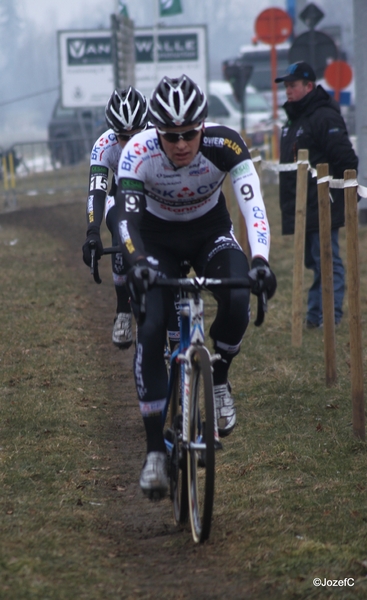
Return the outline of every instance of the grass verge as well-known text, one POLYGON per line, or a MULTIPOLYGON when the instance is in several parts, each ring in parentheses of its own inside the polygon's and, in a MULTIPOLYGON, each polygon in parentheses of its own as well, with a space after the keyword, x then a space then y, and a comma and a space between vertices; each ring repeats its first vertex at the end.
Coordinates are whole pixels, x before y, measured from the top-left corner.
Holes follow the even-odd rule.
MULTIPOLYGON (((99 330, 87 305, 92 289, 96 299, 107 292, 82 280, 72 261, 80 261, 80 251, 65 264, 68 240, 55 235, 55 226, 39 228, 11 220, 0 228, 0 257, 2 268, 2 315, 0 359, 0 522, 2 541, 0 553, 0 597, 6 600, 135 599, 176 598, 223 598, 227 593, 233 598, 366 598, 367 570, 366 534, 367 524, 366 444, 354 438, 351 428, 351 395, 347 313, 336 333, 338 383, 326 389, 322 330, 305 331, 302 348, 291 347, 292 238, 281 238, 276 186, 264 190, 272 229, 272 265, 278 277, 278 292, 270 303, 265 325, 259 330, 251 324, 230 374, 238 409, 238 425, 217 456, 216 498, 212 534, 208 545, 194 548, 187 530, 173 533, 166 523, 164 503, 154 508, 154 535, 133 524, 141 507, 125 480, 137 480, 137 471, 128 460, 110 467, 122 432, 111 426, 121 390, 129 390, 128 401, 136 406, 130 369, 117 371, 117 364, 105 358, 111 330, 99 330), (132 524, 121 525, 116 507, 124 496, 132 524), (353 585, 313 586, 314 577, 334 581, 353 578, 353 585), (188 577, 178 593, 175 574, 188 577)), ((361 267, 363 323, 366 319, 367 267, 362 258, 361 267)), ((360 257, 367 254, 367 230, 359 229, 360 257)), ((82 219, 83 209, 70 206, 67 219, 82 219)), ((341 234, 342 253, 345 257, 345 240, 341 234)), ((366 335, 363 331, 363 353, 366 349, 366 335)), ((305 291, 311 280, 306 272, 305 291)))

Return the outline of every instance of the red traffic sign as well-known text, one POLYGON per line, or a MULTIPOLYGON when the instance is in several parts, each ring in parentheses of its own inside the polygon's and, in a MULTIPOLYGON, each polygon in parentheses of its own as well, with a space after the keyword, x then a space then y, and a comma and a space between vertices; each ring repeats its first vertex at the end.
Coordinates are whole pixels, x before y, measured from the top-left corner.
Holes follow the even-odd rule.
POLYGON ((352 80, 353 75, 352 70, 348 63, 344 61, 339 60, 335 60, 327 66, 324 73, 324 77, 327 83, 335 90, 341 90, 348 86, 352 80))
POLYGON ((255 31, 258 39, 263 42, 273 46, 283 42, 288 39, 292 32, 293 24, 290 15, 284 10, 277 8, 270 8, 261 12, 258 16, 255 22, 255 31))

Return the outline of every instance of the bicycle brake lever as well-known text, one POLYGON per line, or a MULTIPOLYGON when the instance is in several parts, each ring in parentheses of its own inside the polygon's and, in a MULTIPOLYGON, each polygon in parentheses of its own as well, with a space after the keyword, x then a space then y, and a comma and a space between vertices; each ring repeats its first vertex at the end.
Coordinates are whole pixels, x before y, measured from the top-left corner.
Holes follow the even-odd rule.
POLYGON ((91 242, 90 244, 91 254, 91 260, 90 271, 93 276, 94 280, 97 284, 101 284, 102 282, 99 275, 98 265, 98 261, 96 257, 96 246, 95 242, 91 242))
MULTIPOLYGON (((146 314, 146 294, 145 292, 140 295, 139 312, 137 320, 139 325, 141 325, 144 323, 146 314)), ((148 269, 143 269, 142 272, 142 278, 145 284, 145 288, 147 291, 148 287, 148 282, 149 274, 148 269)))
POLYGON ((258 327, 261 326, 264 321, 265 315, 267 311, 267 294, 264 290, 257 298, 257 314, 256 319, 254 323, 254 325, 258 327))
MULTIPOLYGON (((264 321, 265 315, 267 311, 267 292, 263 289, 257 297, 257 315, 255 320, 254 325, 258 327, 261 326, 264 321)), ((258 274, 260 280, 264 279, 265 275, 265 269, 258 269, 258 274)))
POLYGON ((146 293, 140 295, 139 311, 137 319, 138 325, 142 325, 144 323, 146 314, 146 293))

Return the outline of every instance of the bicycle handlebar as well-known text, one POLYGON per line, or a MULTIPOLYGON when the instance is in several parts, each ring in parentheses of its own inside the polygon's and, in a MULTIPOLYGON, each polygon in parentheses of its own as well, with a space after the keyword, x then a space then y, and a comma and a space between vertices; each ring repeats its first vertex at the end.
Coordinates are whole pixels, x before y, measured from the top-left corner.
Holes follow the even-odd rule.
MULTIPOLYGON (((96 251, 97 245, 95 241, 89 242, 89 246, 91 253, 91 258, 90 271, 93 276, 94 280, 97 284, 101 284, 102 281, 99 275, 98 263, 98 259, 96 257, 96 251)), ((103 249, 103 254, 112 254, 117 253, 122 250, 118 247, 108 247, 103 249)))
MULTIPOLYGON (((258 282, 248 278, 222 278, 220 279, 199 277, 193 278, 156 278, 154 285, 161 287, 174 287, 193 292, 212 287, 245 288, 253 289, 258 283, 258 282)), ((254 324, 258 327, 264 322, 265 314, 267 311, 267 295, 266 291, 262 291, 257 297, 257 314, 254 324)), ((265 276, 265 271, 259 270, 259 273, 262 278, 265 276)))
MULTIPOLYGON (((190 278, 166 278, 160 277, 155 280, 154 285, 161 287, 174 287, 183 289, 191 292, 217 286, 223 287, 240 288, 248 288, 253 291, 258 282, 248 278, 224 278, 220 279, 200 277, 190 278)), ((258 327, 264 322, 265 314, 267 311, 267 295, 266 290, 257 295, 257 314, 254 324, 258 327)), ((90 270, 96 283, 100 284, 102 281, 99 275, 98 264, 96 257, 96 242, 90 242, 91 254, 91 263, 90 270)), ((145 316, 145 293, 141 296, 139 312, 142 321, 145 316)), ((117 253, 122 250, 118 247, 107 247, 103 249, 103 255, 117 253)), ((265 277, 265 272, 260 269, 258 271, 260 276, 265 277)))

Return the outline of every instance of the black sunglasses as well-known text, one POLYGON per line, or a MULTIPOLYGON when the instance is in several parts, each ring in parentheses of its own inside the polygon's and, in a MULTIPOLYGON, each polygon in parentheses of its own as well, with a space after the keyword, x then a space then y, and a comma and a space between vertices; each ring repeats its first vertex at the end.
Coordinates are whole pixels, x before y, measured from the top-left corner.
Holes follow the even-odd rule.
POLYGON ((185 132, 176 133, 163 131, 157 128, 158 133, 163 136, 166 141, 170 143, 176 143, 180 140, 191 141, 197 137, 202 129, 202 123, 197 127, 192 129, 185 132))

